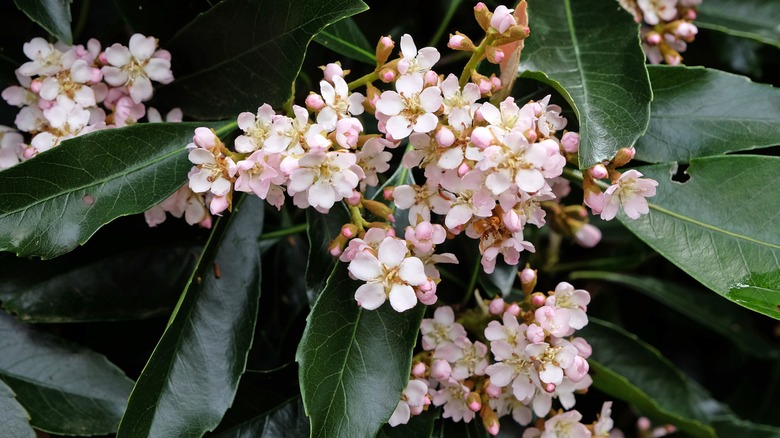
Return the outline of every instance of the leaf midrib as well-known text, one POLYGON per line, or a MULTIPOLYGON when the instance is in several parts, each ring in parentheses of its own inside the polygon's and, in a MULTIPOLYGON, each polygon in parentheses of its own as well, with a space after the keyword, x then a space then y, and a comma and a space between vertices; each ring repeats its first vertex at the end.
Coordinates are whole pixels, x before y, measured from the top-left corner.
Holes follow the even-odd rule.
POLYGON ((113 400, 97 396, 79 393, 74 390, 71 390, 57 387, 42 381, 32 379, 28 377, 9 372, 5 370, 1 370, 0 375, 8 377, 37 387, 41 387, 64 394, 81 397, 113 404, 118 402, 118 400, 113 400))

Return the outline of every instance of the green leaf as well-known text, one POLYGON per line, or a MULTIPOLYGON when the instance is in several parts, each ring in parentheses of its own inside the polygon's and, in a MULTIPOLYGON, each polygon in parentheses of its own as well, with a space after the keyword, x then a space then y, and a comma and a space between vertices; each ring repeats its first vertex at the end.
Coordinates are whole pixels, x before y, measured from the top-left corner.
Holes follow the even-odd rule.
POLYGON ((753 39, 768 44, 780 47, 780 3, 773 0, 707 0, 698 6, 698 14, 695 24, 700 27, 711 29, 737 36, 753 39))
MULTIPOLYGON (((187 173, 192 167, 184 147, 192 141, 194 129, 204 124, 192 123, 160 123, 156 124, 140 124, 124 128, 99 131, 64 141, 61 145, 0 173, 0 183, 3 187, 0 197, 0 251, 13 251, 20 256, 39 256, 45 259, 65 254, 88 240, 100 227, 119 217, 143 212, 164 200, 187 181, 187 173)), ((214 128, 231 124, 206 124, 214 128)))
POLYGON ((612 158, 620 148, 632 146, 639 136, 645 132, 649 119, 652 94, 645 66, 645 56, 639 42, 639 26, 628 13, 616 6, 613 0, 578 1, 574 0, 528 0, 528 13, 531 18, 531 36, 526 39, 520 69, 522 76, 540 80, 551 85, 564 96, 576 112, 580 126, 579 166, 583 169, 612 158))
POLYGON ((780 427, 754 423, 740 419, 734 416, 727 415, 720 418, 716 418, 712 423, 719 437, 738 438, 775 438, 780 436, 780 427))
POLYGON ((244 371, 248 352, 251 345, 256 322, 260 292, 260 253, 257 241, 263 229, 264 203, 257 197, 244 196, 235 203, 233 214, 219 220, 215 227, 192 277, 165 331, 143 371, 131 395, 117 437, 161 436, 170 437, 200 437, 207 431, 215 428, 233 401, 240 378, 244 371))
POLYGON ((375 310, 361 309, 354 300, 354 293, 361 282, 348 279, 346 263, 338 263, 307 319, 307 325, 295 357, 300 367, 299 377, 304 404, 311 421, 312 437, 360 437, 375 436, 392 414, 408 381, 413 350, 425 308, 421 305, 402 313, 397 312, 387 303, 375 310))
POLYGON ((433 436, 435 422, 439 417, 440 413, 439 409, 431 408, 419 415, 412 416, 407 424, 403 424, 393 427, 387 424, 382 428, 376 438, 429 438, 433 436))
POLYGON ((374 66, 376 62, 374 50, 368 40, 353 19, 348 17, 330 25, 314 36, 313 40, 319 44, 334 51, 339 54, 354 60, 359 61, 374 66))
POLYGON ((9 438, 36 438, 35 432, 30 425, 30 416, 18 402, 13 391, 4 383, 0 379, 0 435, 9 438))
POLYGON ((70 27, 71 23, 71 16, 70 5, 73 0, 13 0, 17 8, 24 12, 31 20, 43 27, 46 31, 66 44, 72 44, 72 35, 70 27))
POLYGON ((594 387, 613 397, 623 400, 634 405, 645 415, 658 420, 674 424, 683 431, 696 437, 716 437, 713 430, 707 423, 707 413, 704 409, 704 404, 708 399, 696 386, 689 384, 689 378, 684 375, 656 349, 644 343, 635 336, 608 322, 590 318, 589 324, 579 334, 589 342, 593 349, 593 354, 588 360, 594 380, 594 387))
POLYGON ((308 262, 306 268, 306 294, 312 306, 319 295, 324 289, 329 275, 333 270, 334 265, 338 262, 338 258, 334 257, 328 250, 330 244, 339 234, 343 225, 350 222, 350 215, 344 203, 338 203, 325 215, 318 212, 312 208, 306 209, 306 214, 308 226, 307 233, 309 244, 308 262))
POLYGON ((303 405, 300 398, 296 398, 287 402, 274 411, 234 428, 214 436, 214 438, 298 438, 308 435, 309 430, 309 421, 305 414, 303 405))
POLYGON ((478 280, 484 291, 488 293, 488 297, 492 297, 496 296, 505 297, 509 294, 517 277, 518 271, 518 265, 508 265, 503 259, 499 259, 496 263, 494 272, 490 274, 486 274, 482 269, 479 269, 478 280))
POLYGON ((0 304, 5 311, 14 313, 18 318, 26 322, 51 323, 122 320, 148 318, 169 312, 173 307, 180 293, 177 287, 183 285, 194 267, 200 248, 192 245, 146 248, 123 252, 83 266, 73 262, 71 258, 59 258, 48 261, 34 261, 9 256, 0 263, 0 304))
POLYGON ((701 290, 682 285, 671 281, 650 277, 620 274, 612 272, 582 271, 571 273, 570 279, 597 279, 612 282, 638 291, 667 305, 671 308, 728 339, 738 347, 752 354, 760 356, 777 356, 780 352, 775 345, 763 338, 763 334, 754 329, 750 313, 736 309, 726 300, 701 290))
POLYGON ((637 158, 647 162, 688 161, 693 158, 776 145, 780 144, 780 89, 763 84, 753 83, 746 77, 699 67, 648 66, 654 94, 650 123, 646 134, 637 141, 637 158), (750 108, 750 111, 740 111, 736 108, 750 108))
POLYGON ((152 35, 160 40, 162 49, 167 49, 166 42, 178 31, 198 15, 205 12, 212 7, 210 0, 168 0, 164 1, 152 0, 114 0, 114 4, 124 20, 134 32, 138 32, 147 35, 152 35))
POLYGON ((17 322, 10 316, 0 313, 0 378, 16 393, 18 402, 23 405, 31 417, 31 424, 37 429, 60 435, 101 435, 115 432, 125 407, 133 382, 103 356, 80 346, 65 341, 17 322))
POLYGON ((368 8, 361 0, 225 0, 199 16, 180 31, 167 45, 173 56, 173 70, 179 75, 175 81, 159 90, 159 97, 182 108, 186 114, 200 118, 222 118, 235 117, 241 111, 253 111, 264 102, 279 108, 292 96, 292 85, 299 72, 308 44, 314 35, 330 24, 368 8))
POLYGON ((633 221, 622 214, 618 217, 624 225, 659 253, 710 289, 738 304, 776 319, 780 319, 780 235, 777 231, 780 227, 777 213, 780 206, 780 193, 776 189, 777 174, 780 169, 780 157, 739 155, 693 159, 686 172, 691 178, 682 184, 670 180, 670 176, 676 165, 670 163, 638 168, 646 177, 658 180, 657 196, 649 199, 650 213, 633 221))

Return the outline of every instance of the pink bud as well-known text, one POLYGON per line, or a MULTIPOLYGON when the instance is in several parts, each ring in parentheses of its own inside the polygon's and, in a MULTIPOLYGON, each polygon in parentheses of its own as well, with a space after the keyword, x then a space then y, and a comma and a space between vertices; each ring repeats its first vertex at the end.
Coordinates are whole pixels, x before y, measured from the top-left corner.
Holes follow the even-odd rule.
POLYGON ((624 153, 625 151, 626 156, 632 159, 635 157, 636 151, 634 147, 629 147, 631 148, 623 148, 624 153))
MULTIPOLYGON (((496 63, 500 63, 504 60, 505 56, 505 54, 502 50, 498 49, 493 52, 493 61, 496 63)), ((499 84, 500 86, 500 81, 499 84)))
POLYGON ((438 299, 436 292, 436 283, 429 278, 424 284, 416 288, 415 293, 417 298, 422 304, 427 305, 432 305, 436 303, 438 299))
POLYGON ((652 426, 652 424, 650 420, 646 417, 640 417, 637 421, 637 428, 641 431, 649 431, 652 426))
POLYGON ((506 311, 516 317, 520 315, 521 309, 518 304, 514 303, 512 303, 507 309, 506 311))
POLYGON ((502 298, 496 297, 490 302, 489 306, 489 310, 490 314, 495 315, 503 315, 506 304, 502 298))
POLYGON ((393 48, 394 44, 393 40, 389 37, 388 36, 384 36, 380 38, 379 43, 386 49, 393 48))
POLYGON ((476 412, 480 411, 482 407, 479 394, 474 392, 470 392, 467 397, 466 400, 468 407, 471 411, 476 412))
POLYGON ((319 95, 315 93, 310 93, 305 100, 305 103, 308 109, 315 112, 320 111, 325 105, 323 98, 319 95))
POLYGON ((695 10, 691 9, 689 9, 686 14, 686 18, 689 20, 695 20, 697 17, 697 13, 695 10))
POLYGON ((455 140, 455 135, 450 129, 445 126, 438 130, 435 136, 437 143, 440 147, 448 147, 452 145, 455 140))
POLYGON ((342 254, 342 250, 339 246, 335 246, 331 248, 330 248, 329 252, 332 256, 337 257, 341 255, 342 254))
POLYGON ((473 130, 470 138, 472 143, 479 149, 484 149, 490 146, 494 142, 494 137, 491 131, 486 127, 478 127, 473 130))
POLYGON ((566 132, 563 136, 561 140, 561 144, 565 152, 570 153, 577 153, 580 141, 580 137, 578 133, 574 132, 566 132))
POLYGON ((589 368, 588 362, 580 356, 575 356, 574 360, 571 366, 565 369, 565 374, 572 382, 577 383, 581 381, 588 372, 589 368))
POLYGON ((380 80, 381 80, 386 83, 389 83, 395 80, 396 75, 394 71, 388 69, 380 73, 380 80))
POLYGON ((452 369, 450 364, 445 360, 440 359, 434 361, 431 366, 431 377, 437 380, 445 380, 449 378, 451 374, 452 369))
POLYGON ((498 434, 499 430, 499 423, 497 422, 493 422, 492 424, 486 427, 487 432, 491 434, 492 436, 496 436, 498 434))
POLYGON ((490 79, 494 91, 497 90, 499 90, 501 87, 501 81, 498 77, 493 75, 490 79))
POLYGON ((393 199, 393 193, 394 187, 387 187, 383 189, 383 198, 388 201, 392 201, 393 199))
POLYGON ((553 393, 556 389, 556 385, 552 383, 546 383, 544 386, 544 390, 549 393, 553 393))
POLYGON ((646 39, 647 43, 654 46, 660 44, 662 39, 660 34, 659 34, 655 32, 651 32, 646 35, 646 39))
POLYGON ((546 335, 545 337, 544 329, 540 326, 536 324, 532 324, 527 327, 526 333, 526 337, 531 343, 536 344, 544 342, 546 335))
POLYGON ((491 93, 493 88, 492 84, 489 80, 485 79, 480 79, 477 84, 478 87, 482 95, 487 95, 491 93))
POLYGON ((542 307, 546 301, 546 297, 542 294, 540 293, 536 293, 532 295, 531 300, 531 304, 535 307, 542 307))
POLYGON ((198 225, 203 228, 207 229, 211 229, 212 225, 212 216, 210 215, 205 215, 205 217, 200 221, 198 225))
POLYGON ((33 147, 28 147, 26 148, 25 148, 22 155, 24 159, 29 159, 33 157, 37 152, 37 150, 33 147))
POLYGON ((438 77, 437 73, 431 70, 425 73, 424 82, 426 86, 434 86, 438 84, 439 77, 438 77))
POLYGON ((602 192, 595 192, 589 191, 585 196, 584 201, 585 205, 591 208, 593 214, 599 214, 603 211, 605 201, 604 196, 602 192))
POLYGON ((34 80, 30 83, 30 90, 34 93, 39 93, 42 87, 42 81, 38 79, 34 80))
POLYGON ((585 359, 591 356, 592 352, 592 348, 585 339, 579 337, 572 339, 571 344, 578 350, 578 354, 585 359))
POLYGON ((396 219, 395 219, 393 214, 388 214, 387 216, 387 220, 392 223, 395 223, 396 219))
POLYGON ((90 77, 89 82, 92 83, 97 83, 101 81, 102 81, 103 75, 100 69, 96 68, 92 68, 90 71, 90 77))
POLYGON ((608 176, 608 172, 606 168, 603 164, 599 164, 594 166, 589 169, 589 172, 592 177, 596 179, 602 179, 607 177, 608 176))
POLYGON ((333 83, 333 76, 339 76, 343 78, 344 72, 342 68, 339 64, 333 63, 328 63, 323 70, 324 78, 327 82, 333 83))
POLYGON ((386 232, 387 236, 394 237, 396 237, 396 233, 394 229, 392 228, 388 228, 386 232))
POLYGON ((213 131, 208 128, 200 127, 195 129, 195 134, 193 140, 196 145, 204 148, 209 149, 213 148, 216 144, 217 139, 213 131))
POLYGON ((110 64, 109 63, 106 56, 105 52, 101 52, 98 56, 97 58, 100 63, 106 65, 110 64))
POLYGON ((474 10, 477 11, 482 11, 487 9, 487 7, 484 2, 479 2, 475 5, 474 10))
POLYGON ((602 234, 598 228, 593 225, 589 224, 583 224, 581 228, 575 232, 574 241, 579 245, 586 248, 591 248, 597 245, 600 241, 602 237, 602 234))
POLYGON ((465 39, 464 36, 455 34, 457 35, 452 35, 449 40, 447 46, 455 50, 457 50, 463 48, 463 43, 465 39))
POLYGON ((536 131, 529 129, 524 134, 529 142, 534 142, 537 140, 538 136, 536 132, 536 131))
POLYGON ((457 170, 458 176, 462 177, 471 170, 471 169, 467 163, 463 162, 459 166, 457 170))
POLYGON ((348 226, 344 226, 341 230, 341 234, 345 237, 349 239, 350 239, 355 236, 354 230, 352 230, 352 227, 348 226))
POLYGON ((527 284, 531 283, 535 281, 537 276, 536 272, 532 269, 528 268, 524 268, 521 272, 520 277, 521 281, 522 282, 520 283, 527 284))
POLYGON ((229 205, 228 201, 226 196, 216 196, 211 199, 210 205, 210 210, 213 215, 218 215, 227 209, 229 205))
POLYGON ((421 362, 418 362, 413 365, 411 373, 414 377, 423 377, 425 373, 426 369, 426 368, 425 364, 421 362))
POLYGON ((502 388, 495 385, 494 386, 491 382, 485 389, 485 391, 488 396, 492 398, 497 398, 501 395, 502 391, 502 388))
POLYGON ((351 196, 347 198, 346 199, 347 203, 352 206, 357 206, 362 198, 360 192, 353 190, 353 192, 351 196))

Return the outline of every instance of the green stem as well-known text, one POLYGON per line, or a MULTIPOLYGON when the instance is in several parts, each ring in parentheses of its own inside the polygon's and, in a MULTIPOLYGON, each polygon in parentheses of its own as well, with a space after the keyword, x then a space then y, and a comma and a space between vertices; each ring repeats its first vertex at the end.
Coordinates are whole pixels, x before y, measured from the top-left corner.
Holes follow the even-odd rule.
POLYGON ((363 218, 359 207, 355 206, 349 206, 351 222, 358 227, 361 231, 365 231, 366 227, 370 228, 370 223, 363 218))
POLYGON ((428 46, 433 47, 437 46, 443 35, 446 31, 449 26, 450 22, 462 0, 451 0, 449 7, 440 23, 439 27, 437 28, 436 32, 429 42, 428 46))
POLYGON ((236 120, 235 120, 215 130, 215 132, 220 138, 236 129, 237 129, 238 125, 236 120))
POLYGON ((471 77, 472 71, 475 71, 479 63, 485 56, 486 49, 492 40, 493 39, 487 36, 475 50, 472 54, 468 62, 464 68, 459 81, 461 88, 465 86, 469 81, 471 77))
POLYGON ((466 294, 462 302, 464 306, 468 304, 475 290, 479 272, 481 267, 480 259, 478 258, 475 264, 466 292, 466 294))
POLYGON ((308 224, 304 223, 287 228, 262 234, 259 238, 259 240, 267 240, 272 239, 279 238, 304 232, 307 230, 308 224))
POLYGON ((353 81, 348 84, 348 89, 351 91, 362 86, 364 86, 369 83, 371 83, 379 79, 379 72, 373 72, 364 76, 353 81))

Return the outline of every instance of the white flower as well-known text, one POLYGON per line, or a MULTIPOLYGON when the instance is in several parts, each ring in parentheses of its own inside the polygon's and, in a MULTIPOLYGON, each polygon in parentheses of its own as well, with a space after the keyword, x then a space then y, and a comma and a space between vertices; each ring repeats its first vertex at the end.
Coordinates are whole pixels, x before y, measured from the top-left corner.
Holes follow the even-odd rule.
POLYGON ((384 91, 376 103, 377 112, 389 116, 386 125, 387 132, 395 140, 403 139, 413 132, 427 133, 433 131, 438 124, 439 119, 434 113, 441 107, 442 101, 441 90, 435 86, 428 87, 423 90, 424 82, 422 75, 418 74, 402 75, 396 82, 396 91, 384 91))
POLYGON ((421 411, 423 406, 430 403, 427 397, 428 387, 424 380, 414 379, 408 382, 407 386, 402 393, 401 399, 388 422, 390 426, 394 427, 400 424, 406 424, 409 420, 414 411, 421 411))
POLYGON ((217 136, 209 128, 197 128, 192 143, 187 146, 190 150, 188 157, 191 162, 197 166, 197 171, 190 174, 189 181, 189 187, 196 193, 210 192, 219 197, 227 196, 231 189, 231 180, 237 172, 237 167, 231 158, 224 156, 221 149, 221 143, 217 136))
POLYGON ((400 42, 401 50, 403 57, 398 61, 397 68, 401 75, 413 73, 419 73, 423 74, 430 70, 436 62, 440 59, 440 55, 437 49, 432 47, 427 47, 423 48, 418 51, 410 34, 404 34, 401 38, 400 42))
POLYGON ((335 129, 339 119, 362 114, 364 111, 363 102, 365 98, 361 93, 349 93, 348 85, 342 77, 338 76, 333 76, 333 85, 327 81, 320 81, 321 92, 325 105, 317 115, 317 122, 325 130, 329 132, 335 129))
POLYGON ((307 153, 297 161, 297 167, 290 172, 287 190, 302 205, 309 205, 322 210, 327 211, 337 202, 352 195, 353 190, 364 176, 362 169, 356 165, 356 158, 355 154, 343 152, 328 152, 318 149, 307 153))
POLYGON ((370 252, 361 252, 357 254, 348 267, 350 273, 356 278, 368 282, 359 287, 355 294, 355 299, 361 307, 371 310, 378 308, 389 298, 392 307, 398 312, 402 312, 411 308, 418 302, 412 286, 419 286, 427 282, 422 261, 416 257, 407 257, 408 251, 405 240, 390 237, 386 237, 380 244, 376 256, 370 252))
POLYGON ((604 206, 600 216, 604 220, 612 220, 616 215, 618 210, 621 205, 628 218, 637 219, 640 215, 649 213, 649 207, 646 198, 654 196, 656 192, 657 181, 650 179, 640 178, 643 174, 635 170, 631 169, 622 174, 617 181, 604 192, 604 206))
POLYGON ((128 48, 118 43, 106 48, 105 53, 109 65, 102 67, 105 82, 112 86, 118 87, 126 85, 131 98, 137 103, 145 101, 152 97, 153 91, 151 80, 166 84, 173 81, 169 53, 157 49, 157 40, 152 37, 146 37, 141 34, 134 34, 130 39, 128 48))
POLYGON ((459 132, 471 126, 473 119, 473 114, 477 107, 476 102, 481 96, 478 86, 470 82, 461 90, 457 77, 451 73, 441 84, 441 88, 443 95, 443 102, 444 112, 448 117, 448 124, 459 132))
POLYGON ((436 309, 433 318, 424 319, 421 324, 420 330, 422 335, 422 345, 424 350, 435 350, 440 344, 454 342, 456 339, 467 336, 465 329, 461 324, 455 322, 454 313, 453 309, 448 306, 443 306, 436 309))

